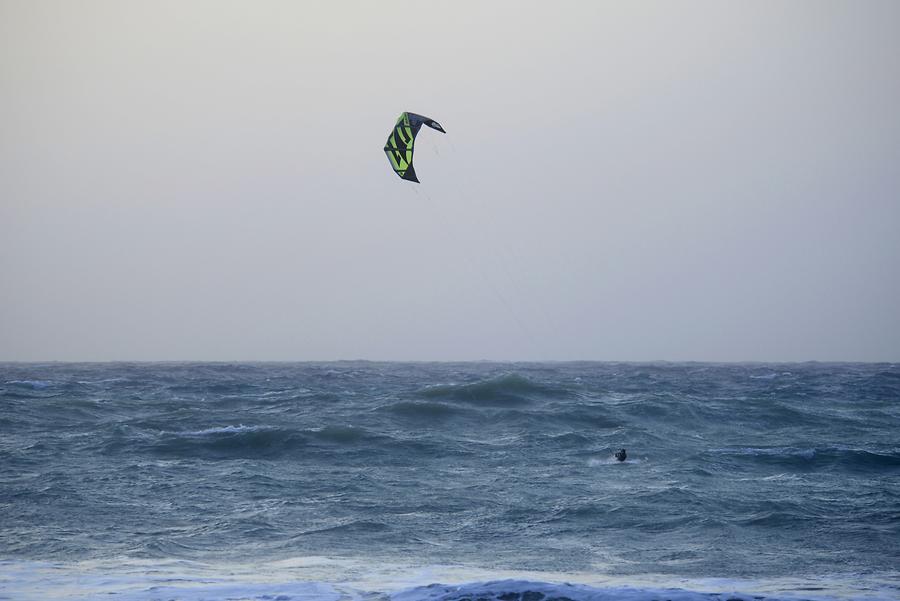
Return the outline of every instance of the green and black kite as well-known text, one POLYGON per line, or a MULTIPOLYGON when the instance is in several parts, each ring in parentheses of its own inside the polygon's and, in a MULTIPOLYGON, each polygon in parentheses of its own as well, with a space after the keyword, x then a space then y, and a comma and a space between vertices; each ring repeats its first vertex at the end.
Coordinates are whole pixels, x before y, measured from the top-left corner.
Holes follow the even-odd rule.
POLYGON ((414 113, 404 112, 399 117, 385 145, 384 150, 395 173, 404 180, 419 182, 412 164, 415 138, 423 124, 443 133, 446 133, 440 124, 429 118, 414 113))

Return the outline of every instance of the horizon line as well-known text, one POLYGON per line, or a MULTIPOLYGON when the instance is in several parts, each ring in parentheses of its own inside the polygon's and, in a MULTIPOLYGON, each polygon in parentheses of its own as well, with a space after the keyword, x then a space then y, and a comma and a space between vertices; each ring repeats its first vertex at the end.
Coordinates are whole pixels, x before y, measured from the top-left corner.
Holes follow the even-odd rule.
POLYGON ((897 360, 842 360, 838 359, 764 360, 757 359, 745 360, 673 359, 518 359, 375 359, 356 358, 352 359, 99 359, 74 360, 70 359, 40 359, 14 360, 0 359, 0 365, 17 364, 316 364, 339 363, 381 363, 426 364, 477 363, 511 364, 590 363, 625 364, 714 364, 728 365, 777 364, 785 365, 820 364, 899 364, 897 360))

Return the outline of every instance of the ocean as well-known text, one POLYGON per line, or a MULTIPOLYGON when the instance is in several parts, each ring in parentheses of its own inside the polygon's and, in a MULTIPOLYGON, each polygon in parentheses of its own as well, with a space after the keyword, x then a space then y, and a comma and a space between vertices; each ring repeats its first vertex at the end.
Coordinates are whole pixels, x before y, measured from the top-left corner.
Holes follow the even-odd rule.
POLYGON ((900 364, 509 363, 333 363, 0 363, 0 599, 8 600, 503 601, 899 600, 900 596, 900 364), (627 448, 626 462, 612 457, 618 448, 627 448))

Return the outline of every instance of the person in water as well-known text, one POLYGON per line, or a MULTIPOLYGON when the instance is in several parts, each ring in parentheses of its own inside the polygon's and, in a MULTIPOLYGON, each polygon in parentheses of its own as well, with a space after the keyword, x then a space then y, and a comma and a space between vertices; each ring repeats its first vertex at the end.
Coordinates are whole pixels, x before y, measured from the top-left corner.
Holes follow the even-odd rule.
POLYGON ((622 462, 626 461, 627 456, 625 448, 621 449, 615 453, 615 457, 618 461, 622 462))

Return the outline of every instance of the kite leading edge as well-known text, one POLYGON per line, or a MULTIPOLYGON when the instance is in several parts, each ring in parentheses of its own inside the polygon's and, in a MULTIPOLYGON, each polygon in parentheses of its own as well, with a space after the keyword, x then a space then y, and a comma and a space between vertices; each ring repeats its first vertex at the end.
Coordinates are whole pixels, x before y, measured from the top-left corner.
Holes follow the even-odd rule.
POLYGON ((400 116, 386 142, 384 149, 393 170, 400 178, 408 181, 419 182, 412 164, 415 138, 423 124, 442 133, 446 133, 440 124, 432 119, 414 113, 404 112, 400 116))

